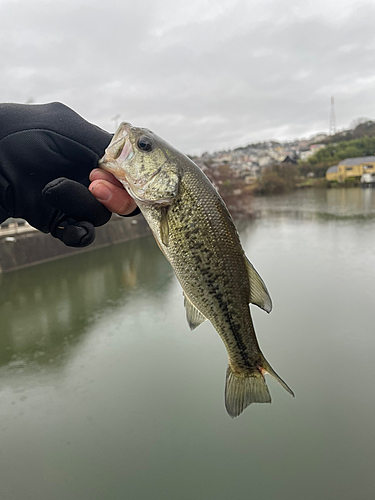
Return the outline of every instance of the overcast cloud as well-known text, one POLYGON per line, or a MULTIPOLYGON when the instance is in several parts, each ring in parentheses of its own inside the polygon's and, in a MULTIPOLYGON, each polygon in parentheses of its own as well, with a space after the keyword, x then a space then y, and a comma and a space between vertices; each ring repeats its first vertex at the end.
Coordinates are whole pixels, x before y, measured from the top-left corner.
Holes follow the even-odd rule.
POLYGON ((286 140, 328 131, 331 95, 335 97, 336 122, 339 129, 348 127, 351 121, 359 117, 375 118, 375 4, 361 0, 258 0, 132 0, 66 0, 62 2, 49 0, 0 0, 0 101, 25 102, 31 98, 38 103, 56 100, 66 103, 87 119, 110 131, 114 131, 116 114, 136 125, 150 128, 187 154, 218 150, 267 139, 286 140))

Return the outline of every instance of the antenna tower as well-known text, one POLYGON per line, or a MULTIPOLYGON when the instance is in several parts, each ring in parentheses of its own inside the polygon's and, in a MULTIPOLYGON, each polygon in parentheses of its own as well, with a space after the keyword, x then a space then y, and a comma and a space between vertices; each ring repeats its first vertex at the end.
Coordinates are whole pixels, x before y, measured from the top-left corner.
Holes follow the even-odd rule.
POLYGON ((112 119, 111 117, 111 121, 114 121, 115 123, 115 130, 117 130, 118 126, 118 121, 121 116, 120 114, 116 114, 112 119))
POLYGON ((336 132, 336 121, 334 105, 334 98, 332 95, 331 100, 330 116, 329 129, 329 135, 334 135, 336 132))

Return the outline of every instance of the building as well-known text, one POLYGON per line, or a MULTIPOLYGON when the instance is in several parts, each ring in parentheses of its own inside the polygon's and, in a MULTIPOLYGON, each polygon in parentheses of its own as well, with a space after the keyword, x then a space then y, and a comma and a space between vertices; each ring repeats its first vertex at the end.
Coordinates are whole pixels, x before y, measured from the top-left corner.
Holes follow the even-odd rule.
POLYGON ((298 163, 297 158, 293 155, 288 155, 284 157, 284 159, 280 162, 283 164, 296 165, 298 163))
POLYGON ((350 158, 343 160, 336 165, 329 168, 326 172, 326 181, 333 181, 344 182, 346 179, 361 178, 363 174, 375 174, 375 156, 369 156, 363 157, 350 158))
POLYGON ((10 217, 0 224, 0 237, 5 236, 13 236, 17 234, 22 233, 33 231, 37 231, 34 227, 30 226, 28 222, 23 219, 10 217))
POLYGON ((338 169, 337 164, 336 166, 332 166, 327 169, 325 176, 327 181, 338 181, 338 176, 337 171, 338 173, 338 169))

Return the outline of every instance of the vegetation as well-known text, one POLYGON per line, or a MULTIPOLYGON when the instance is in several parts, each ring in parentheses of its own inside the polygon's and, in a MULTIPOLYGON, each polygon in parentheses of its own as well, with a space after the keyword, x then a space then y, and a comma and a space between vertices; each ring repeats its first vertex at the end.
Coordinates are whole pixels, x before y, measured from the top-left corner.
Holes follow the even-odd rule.
POLYGON ((350 158, 375 155, 375 136, 362 136, 364 137, 329 144, 323 149, 321 149, 311 156, 304 162, 299 162, 299 170, 301 175, 305 177, 308 173, 312 172, 316 178, 324 177, 328 167, 335 165, 346 158, 350 158))
POLYGON ((366 136, 371 137, 375 136, 375 122, 369 120, 358 118, 352 124, 352 128, 347 130, 341 131, 337 133, 332 136, 329 136, 321 142, 324 144, 336 143, 344 141, 348 141, 366 136))
MULTIPOLYGON (((219 191, 231 212, 235 216, 248 215, 252 214, 251 201, 251 195, 280 194, 299 188, 315 187, 320 188, 334 187, 334 183, 328 183, 325 179, 326 169, 347 158, 367 156, 375 156, 375 122, 359 118, 353 125, 353 129, 340 132, 321 141, 326 147, 319 150, 305 161, 296 165, 288 163, 275 164, 262 169, 260 176, 252 185, 248 185, 244 180, 234 173, 227 161, 218 166, 214 166, 211 158, 205 161, 207 175, 219 191)), ((271 142, 258 143, 234 149, 238 151, 257 148, 263 148, 271 142)), ((351 186, 359 185, 359 179, 348 179, 344 185, 351 186)), ((280 143, 272 142, 273 147, 280 143)))
POLYGON ((207 176, 211 181, 219 192, 230 212, 235 218, 252 215, 252 190, 249 186, 245 184, 243 180, 235 176, 229 165, 225 164, 222 164, 214 168, 208 168, 205 172, 207 176))
POLYGON ((314 165, 312 165, 306 162, 304 162, 299 164, 299 170, 300 174, 304 177, 311 173, 312 174, 314 178, 324 178, 325 176, 326 171, 328 167, 333 165, 336 163, 328 162, 321 162, 314 165))
POLYGON ((348 158, 366 156, 370 156, 375 154, 375 137, 364 136, 364 137, 347 141, 343 141, 338 143, 334 143, 327 145, 324 149, 320 149, 307 160, 307 163, 312 166, 322 163, 328 163, 333 165, 344 159, 348 158))
POLYGON ((321 189, 331 187, 331 183, 329 182, 324 178, 312 178, 304 179, 306 178, 301 178, 299 182, 297 183, 296 187, 301 188, 317 188, 321 189))
POLYGON ((291 190, 295 188, 300 176, 297 166, 288 164, 275 164, 264 169, 261 174, 257 185, 254 192, 260 194, 280 194, 291 190))

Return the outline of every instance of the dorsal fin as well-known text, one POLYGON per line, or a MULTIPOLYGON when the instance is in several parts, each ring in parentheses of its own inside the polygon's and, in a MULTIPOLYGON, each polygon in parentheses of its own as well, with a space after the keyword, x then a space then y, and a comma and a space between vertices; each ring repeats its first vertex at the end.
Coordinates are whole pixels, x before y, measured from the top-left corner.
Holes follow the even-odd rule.
POLYGON ((202 323, 208 319, 192 304, 192 303, 188 298, 185 293, 186 292, 183 292, 184 298, 184 304, 186 312, 186 315, 187 321, 191 330, 193 330, 199 326, 202 323))
POLYGON ((272 301, 266 286, 264 282, 249 260, 245 255, 246 264, 249 278, 250 288, 250 294, 249 303, 256 305, 262 309, 269 313, 272 309, 272 301))

